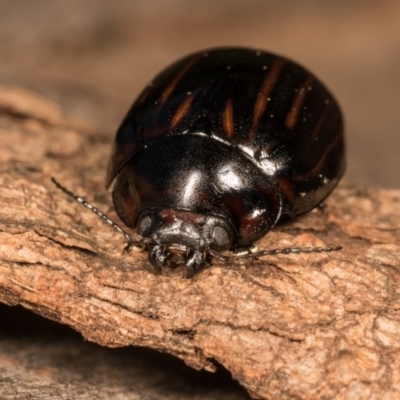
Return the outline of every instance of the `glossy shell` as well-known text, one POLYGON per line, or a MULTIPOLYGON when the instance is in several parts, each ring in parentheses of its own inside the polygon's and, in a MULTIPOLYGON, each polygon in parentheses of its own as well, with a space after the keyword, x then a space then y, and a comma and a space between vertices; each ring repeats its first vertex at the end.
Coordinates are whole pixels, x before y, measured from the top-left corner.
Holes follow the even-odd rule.
MULTIPOLYGON (((119 175, 113 194, 116 210, 127 226, 136 227, 138 214, 147 207, 178 209, 199 215, 210 214, 230 219, 235 229, 239 230, 236 215, 240 218, 244 211, 238 206, 227 205, 226 195, 223 191, 224 200, 218 198, 222 189, 215 183, 215 170, 222 171, 225 161, 237 165, 235 170, 242 182, 237 191, 231 179, 230 188, 233 196, 240 196, 242 192, 258 194, 274 208, 268 221, 265 217, 266 209, 257 228, 257 210, 251 212, 254 218, 246 232, 242 232, 234 244, 246 245, 262 236, 273 226, 282 214, 297 216, 308 212, 324 200, 337 184, 345 169, 344 150, 343 119, 336 101, 323 84, 307 70, 290 60, 267 52, 238 48, 222 48, 192 54, 176 62, 164 70, 147 86, 134 103, 118 130, 108 169, 106 187, 119 175), (165 195, 168 190, 173 191, 191 170, 193 163, 203 163, 201 171, 206 197, 200 190, 184 202, 182 195, 165 195), (141 181, 141 173, 147 174, 151 185, 141 181), (151 159, 146 159, 146 149, 151 149, 151 159), (134 185, 141 187, 136 191, 131 190, 134 185), (251 235, 250 229, 257 231, 251 235), (237 173, 242 168, 243 174, 237 173)), ((225 171, 229 179, 229 168, 225 171)))

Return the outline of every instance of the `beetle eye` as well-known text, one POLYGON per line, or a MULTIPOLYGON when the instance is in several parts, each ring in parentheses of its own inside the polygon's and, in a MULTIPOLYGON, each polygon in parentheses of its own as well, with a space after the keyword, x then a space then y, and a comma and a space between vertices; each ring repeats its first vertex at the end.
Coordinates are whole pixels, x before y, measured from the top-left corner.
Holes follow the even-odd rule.
POLYGON ((223 227, 219 226, 215 226, 212 235, 213 243, 219 247, 224 248, 226 248, 230 246, 230 238, 228 233, 223 227))
POLYGON ((149 216, 145 216, 145 217, 141 219, 138 225, 137 230, 138 234, 143 236, 143 234, 147 228, 151 225, 151 217, 149 216))

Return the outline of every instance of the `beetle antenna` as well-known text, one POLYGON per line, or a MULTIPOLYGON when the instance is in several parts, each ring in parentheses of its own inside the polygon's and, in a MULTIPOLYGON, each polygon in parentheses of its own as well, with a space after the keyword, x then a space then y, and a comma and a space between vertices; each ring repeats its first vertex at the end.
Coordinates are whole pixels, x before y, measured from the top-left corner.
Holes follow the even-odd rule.
POLYGON ((126 252, 132 247, 139 251, 144 250, 145 246, 141 241, 137 241, 132 238, 123 228, 94 206, 81 197, 77 195, 62 185, 53 177, 51 177, 51 180, 56 187, 82 205, 86 208, 90 210, 104 221, 111 226, 117 231, 124 235, 125 239, 127 243, 123 251, 126 252))
POLYGON ((329 246, 325 247, 297 247, 281 248, 259 251, 259 252, 240 254, 234 258, 245 258, 260 257, 268 255, 288 254, 311 253, 318 253, 338 251, 342 249, 342 246, 329 246))
POLYGON ((252 258, 256 258, 268 255, 288 254, 311 253, 317 253, 338 251, 342 249, 342 246, 329 246, 325 247, 299 247, 279 248, 261 251, 252 253, 250 252, 237 255, 226 256, 219 252, 209 248, 209 253, 214 257, 222 261, 229 261, 239 259, 252 258))

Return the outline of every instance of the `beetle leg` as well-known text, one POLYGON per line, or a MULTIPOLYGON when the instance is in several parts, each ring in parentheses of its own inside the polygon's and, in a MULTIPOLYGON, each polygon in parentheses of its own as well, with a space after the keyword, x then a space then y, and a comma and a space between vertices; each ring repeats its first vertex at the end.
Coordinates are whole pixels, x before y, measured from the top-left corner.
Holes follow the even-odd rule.
POLYGON ((209 249, 208 251, 211 256, 217 258, 218 260, 226 262, 231 260, 232 258, 232 256, 227 256, 221 253, 220 252, 213 249, 209 249))
POLYGON ((165 246, 159 245, 154 245, 149 252, 149 256, 148 258, 150 262, 153 267, 153 272, 158 275, 161 274, 161 270, 163 266, 165 266, 168 260, 169 254, 170 253, 166 250, 165 246))
POLYGON ((204 253, 196 250, 191 250, 188 255, 185 261, 186 273, 186 278, 191 278, 196 274, 207 266, 207 261, 204 253))

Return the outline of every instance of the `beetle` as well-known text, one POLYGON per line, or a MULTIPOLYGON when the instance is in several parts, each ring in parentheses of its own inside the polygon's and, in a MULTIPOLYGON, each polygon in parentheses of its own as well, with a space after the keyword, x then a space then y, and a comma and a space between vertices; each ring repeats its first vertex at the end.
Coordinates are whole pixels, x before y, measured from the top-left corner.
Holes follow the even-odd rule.
MULTIPOLYGON (((282 216, 296 217, 306 213, 322 203, 337 185, 345 170, 345 152, 343 118, 338 103, 321 81, 300 65, 286 58, 267 52, 245 48, 218 48, 194 53, 179 60, 165 69, 144 89, 132 106, 118 129, 107 171, 106 189, 115 181, 112 196, 115 209, 122 222, 129 227, 135 229, 140 239, 135 241, 118 225, 96 209, 94 211, 118 230, 125 234, 127 247, 138 246, 146 248, 154 272, 160 273, 163 267, 184 262, 187 277, 191 277, 206 267, 214 257, 224 261, 245 257, 259 257, 267 254, 332 251, 341 247, 279 249, 228 256, 222 253, 229 250, 247 249, 274 227, 282 216)), ((57 186, 89 208, 94 207, 53 180, 57 186)))

